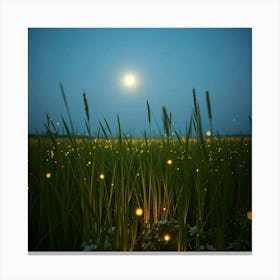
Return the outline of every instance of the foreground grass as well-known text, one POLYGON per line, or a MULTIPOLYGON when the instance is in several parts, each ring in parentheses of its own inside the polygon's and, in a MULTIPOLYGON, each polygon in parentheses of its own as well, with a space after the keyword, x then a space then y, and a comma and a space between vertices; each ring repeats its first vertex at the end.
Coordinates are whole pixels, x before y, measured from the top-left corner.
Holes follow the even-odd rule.
POLYGON ((199 141, 190 138, 188 152, 185 148, 186 140, 182 139, 180 144, 177 140, 163 141, 158 139, 142 140, 131 139, 119 146, 119 140, 85 139, 56 139, 56 146, 47 138, 29 138, 29 250, 80 250, 84 249, 107 250, 200 250, 209 248, 219 250, 251 250, 251 221, 246 217, 251 208, 251 138, 206 138, 206 146, 207 158, 201 157, 199 141), (138 216, 135 211, 139 207, 144 211, 138 216), (170 234, 170 240, 164 241, 164 234, 170 234))
MULTIPOLYGON (((103 137, 98 133, 97 137, 80 138, 74 137, 71 116, 62 84, 61 89, 69 117, 70 129, 62 118, 67 137, 60 139, 52 128, 51 120, 48 116, 46 129, 50 137, 30 137, 28 146, 29 154, 28 222, 29 251, 55 250, 64 251, 68 250, 148 251, 172 250, 177 251, 222 250, 251 251, 251 137, 207 137, 203 136, 199 108, 194 90, 194 109, 185 137, 180 136, 175 130, 176 138, 171 137, 172 117, 164 106, 162 118, 165 137, 155 139, 145 133, 143 139, 126 138, 122 131, 120 121, 117 117, 119 133, 116 139, 112 138, 110 127, 106 120, 99 124, 103 137), (190 138, 193 129, 196 137, 190 138)), ((89 110, 85 94, 84 99, 86 116, 85 121, 88 134, 91 135, 89 110)), ((209 92, 206 96, 210 126, 212 130, 212 117, 209 92)), ((148 124, 151 124, 151 110, 147 101, 148 124)))

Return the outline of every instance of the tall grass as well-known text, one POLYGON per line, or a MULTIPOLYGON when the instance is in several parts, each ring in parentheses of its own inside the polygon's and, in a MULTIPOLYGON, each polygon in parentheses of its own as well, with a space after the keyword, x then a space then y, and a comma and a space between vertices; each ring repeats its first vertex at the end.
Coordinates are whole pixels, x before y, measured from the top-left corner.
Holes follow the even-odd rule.
MULTIPOLYGON (((193 108, 184 137, 175 131, 176 138, 172 136, 172 114, 167 111, 166 107, 162 107, 162 121, 164 137, 152 139, 151 126, 153 113, 148 101, 146 102, 149 130, 149 136, 145 134, 143 139, 128 138, 122 130, 121 121, 117 115, 117 138, 113 138, 113 134, 107 120, 96 122, 99 132, 93 138, 90 123, 90 106, 84 92, 83 97, 85 113, 85 122, 88 138, 79 138, 75 136, 70 111, 62 84, 59 85, 67 111, 70 127, 62 116, 62 121, 67 137, 59 137, 48 115, 45 126, 48 137, 29 138, 29 234, 29 250, 109 250, 123 251, 144 250, 251 250, 251 221, 247 219, 246 213, 251 210, 251 139, 247 137, 204 137, 197 95, 193 88, 193 108)), ((212 132, 212 113, 209 92, 205 93, 210 127, 212 132)))

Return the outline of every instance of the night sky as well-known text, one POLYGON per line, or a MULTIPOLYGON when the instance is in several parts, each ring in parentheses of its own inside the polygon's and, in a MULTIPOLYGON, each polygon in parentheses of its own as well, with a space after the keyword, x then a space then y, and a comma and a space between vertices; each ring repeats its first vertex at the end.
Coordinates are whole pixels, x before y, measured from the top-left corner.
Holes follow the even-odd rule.
MULTIPOLYGON (((198 102, 200 106, 204 131, 209 130, 205 93, 208 89, 211 98, 213 121, 213 132, 225 135, 251 133, 249 118, 251 114, 252 90, 252 36, 250 28, 164 28, 160 29, 150 28, 45 28, 30 28, 28 34, 28 130, 30 134, 44 132, 47 112, 62 134, 61 114, 67 119, 67 115, 60 90, 59 83, 63 84, 76 132, 85 135, 83 93, 85 91, 89 105, 92 130, 96 133, 98 129, 98 120, 107 119, 113 131, 117 132, 117 114, 119 114, 123 130, 135 137, 143 137, 143 131, 148 128, 146 100, 150 103, 152 112, 161 127, 161 106, 166 106, 168 112, 172 111, 173 128, 185 135, 186 123, 189 121, 193 105, 192 88, 196 89, 198 102), (124 77, 128 73, 133 74, 137 83, 129 88, 123 81, 124 77)), ((158 130, 153 118, 152 129, 157 136, 158 130)))

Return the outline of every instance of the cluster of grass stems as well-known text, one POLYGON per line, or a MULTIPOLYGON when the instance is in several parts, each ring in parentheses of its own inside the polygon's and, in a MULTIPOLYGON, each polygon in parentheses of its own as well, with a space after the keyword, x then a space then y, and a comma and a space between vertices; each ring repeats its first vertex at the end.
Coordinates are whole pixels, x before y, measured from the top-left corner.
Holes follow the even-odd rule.
MULTIPOLYGON (((205 137, 203 132, 199 105, 196 98, 196 93, 193 88, 193 109, 184 135, 180 135, 172 126, 172 114, 168 112, 166 107, 162 107, 162 137, 154 138, 151 132, 152 115, 150 106, 147 100, 147 121, 150 129, 139 139, 127 137, 122 128, 119 116, 117 116, 117 138, 113 135, 112 130, 106 119, 98 123, 99 129, 97 135, 92 136, 90 121, 90 112, 85 92, 83 96, 85 111, 85 126, 89 137, 76 137, 67 99, 62 84, 59 85, 67 111, 68 122, 62 117, 63 128, 68 137, 60 137, 51 119, 48 115, 45 126, 48 137, 29 137, 28 223, 29 227, 29 251, 43 251, 47 250, 64 251, 68 250, 75 251, 83 249, 83 245, 90 240, 98 244, 104 244, 106 235, 111 232, 110 238, 106 245, 92 248, 98 250, 132 251, 144 250, 145 234, 160 222, 175 220, 178 226, 175 233, 170 231, 170 241, 158 236, 162 243, 160 250, 174 250, 178 251, 199 250, 206 247, 206 243, 216 250, 250 250, 250 238, 242 221, 246 222, 246 214, 251 208, 251 137, 227 137, 213 136, 205 137), (195 234, 190 235, 189 225, 195 226, 195 234), (136 208, 143 209, 143 215, 136 215, 136 208), (172 241, 172 247, 167 246, 172 241)), ((209 93, 205 92, 209 122, 209 129, 212 133, 212 114, 209 93)))

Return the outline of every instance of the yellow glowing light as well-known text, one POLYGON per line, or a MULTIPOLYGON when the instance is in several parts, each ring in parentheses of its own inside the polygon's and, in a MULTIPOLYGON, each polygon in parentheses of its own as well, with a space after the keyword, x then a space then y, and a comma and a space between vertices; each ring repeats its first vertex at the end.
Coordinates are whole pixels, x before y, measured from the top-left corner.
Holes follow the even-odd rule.
POLYGON ((138 208, 135 210, 135 214, 138 216, 142 216, 143 214, 143 209, 142 208, 138 208))
POLYGON ((168 161, 167 159, 167 164, 170 165, 173 163, 171 159, 169 159, 168 161))
POLYGON ((133 74, 130 73, 126 74, 123 78, 123 82, 124 86, 129 87, 127 88, 132 88, 136 86, 137 82, 136 76, 133 74))
POLYGON ((165 234, 163 238, 164 240, 164 241, 168 242, 171 238, 170 234, 165 234))
POLYGON ((102 181, 105 177, 105 176, 102 172, 102 175, 101 173, 99 177, 102 181))
POLYGON ((46 177, 47 179, 51 178, 51 173, 49 172, 46 173, 46 177))
POLYGON ((211 136, 212 134, 210 130, 206 131, 206 136, 211 136))
POLYGON ((252 213, 253 212, 249 211, 247 213, 247 218, 248 220, 252 220, 252 213))

